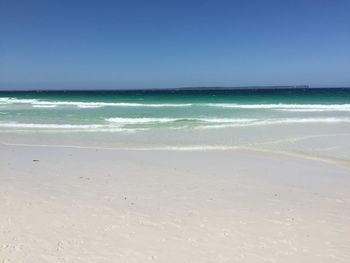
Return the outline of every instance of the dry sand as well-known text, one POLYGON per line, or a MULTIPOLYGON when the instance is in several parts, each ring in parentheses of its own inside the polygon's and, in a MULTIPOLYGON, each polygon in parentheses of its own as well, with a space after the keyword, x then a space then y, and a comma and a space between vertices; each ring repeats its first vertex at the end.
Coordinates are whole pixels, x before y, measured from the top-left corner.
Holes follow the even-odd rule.
POLYGON ((0 262, 85 262, 292 262, 350 262, 350 168, 331 161, 306 159, 300 157, 245 150, 210 151, 112 150, 0 145, 0 262))

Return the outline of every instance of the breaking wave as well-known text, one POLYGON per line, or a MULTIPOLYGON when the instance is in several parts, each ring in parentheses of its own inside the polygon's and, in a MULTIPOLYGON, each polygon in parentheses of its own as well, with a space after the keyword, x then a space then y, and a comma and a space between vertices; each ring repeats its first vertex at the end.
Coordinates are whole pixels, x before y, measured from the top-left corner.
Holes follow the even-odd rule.
POLYGON ((288 104, 284 103, 272 104, 250 104, 228 103, 149 103, 127 102, 95 102, 73 101, 56 101, 33 99, 21 99, 8 97, 6 98, 0 98, 0 105, 23 104, 28 104, 36 108, 53 108, 59 106, 64 106, 82 108, 118 107, 151 107, 155 108, 168 107, 190 107, 194 106, 201 107, 209 107, 233 109, 238 109, 257 110, 261 109, 282 111, 299 112, 307 112, 330 111, 350 111, 350 104, 288 104))
POLYGON ((293 124, 303 124, 322 123, 326 124, 343 123, 350 123, 350 118, 287 118, 265 119, 235 119, 195 118, 126 118, 110 118, 106 120, 105 124, 54 124, 32 123, 8 122, 0 122, 0 128, 16 129, 21 130, 27 130, 74 131, 111 132, 142 131, 152 129, 156 127, 148 125, 164 123, 167 125, 158 127, 175 128, 186 129, 190 127, 194 129, 210 129, 242 127, 293 124), (182 124, 183 122, 188 125, 176 126, 178 123, 182 124))
POLYGON ((350 111, 350 104, 281 104, 245 104, 225 103, 209 103, 205 104, 201 104, 204 106, 224 108, 243 109, 268 109, 288 111, 350 111))
POLYGON ((189 107, 193 104, 185 103, 140 103, 116 102, 92 102, 70 101, 49 101, 34 99, 28 99, 6 98, 0 98, 0 105, 19 104, 29 104, 35 107, 47 107, 68 106, 72 106, 80 108, 89 108, 112 107, 156 107, 154 108, 163 107, 189 107))

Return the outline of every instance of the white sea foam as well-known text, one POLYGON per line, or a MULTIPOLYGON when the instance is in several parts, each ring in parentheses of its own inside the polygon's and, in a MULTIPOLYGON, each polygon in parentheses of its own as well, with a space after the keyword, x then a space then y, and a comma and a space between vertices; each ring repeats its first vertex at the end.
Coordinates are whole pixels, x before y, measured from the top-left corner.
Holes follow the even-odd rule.
POLYGON ((0 98, 0 103, 3 104, 12 104, 17 103, 30 104, 34 103, 38 101, 37 99, 25 99, 9 98, 0 98))
POLYGON ((277 111, 292 112, 329 112, 338 111, 349 112, 350 110, 350 108, 345 108, 347 107, 341 108, 337 107, 339 108, 304 108, 286 109, 273 109, 277 111))
POLYGON ((195 106, 240 109, 268 109, 284 111, 304 112, 319 111, 350 111, 350 104, 287 104, 283 103, 273 104, 250 104, 228 103, 154 103, 120 102, 94 102, 72 101, 51 101, 35 99, 22 99, 8 97, 0 98, 0 105, 19 104, 28 104, 38 108, 62 106, 69 106, 81 108, 117 107, 155 107, 153 108, 162 107, 188 107, 195 106))
POLYGON ((174 118, 107 118, 106 121, 114 123, 125 124, 138 124, 155 123, 162 123, 173 122, 178 120, 180 119, 174 118))
POLYGON ((37 108, 55 108, 58 106, 56 105, 46 105, 42 104, 44 105, 32 105, 32 107, 37 108))
POLYGON ((32 130, 53 131, 76 132, 81 132, 79 131, 88 132, 131 132, 144 131, 149 129, 147 128, 135 128, 131 129, 118 126, 114 125, 94 124, 58 124, 30 123, 8 122, 0 122, 0 128, 19 130, 32 130))
POLYGON ((199 128, 218 128, 235 127, 258 126, 268 125, 302 123, 350 123, 350 118, 342 118, 329 117, 325 118, 283 118, 267 119, 245 118, 110 118, 104 119, 109 122, 116 123, 122 126, 126 125, 141 124, 171 123, 182 122, 196 123, 199 128))
MULTIPOLYGON (((23 129, 27 129, 32 130, 36 129, 41 130, 49 130, 82 131, 93 131, 97 132, 104 131, 114 132, 131 131, 136 131, 149 130, 149 127, 135 128, 124 127, 125 125, 136 124, 143 124, 176 122, 183 120, 196 122, 199 122, 196 128, 202 129, 243 127, 256 126, 278 125, 283 124, 302 124, 323 123, 327 124, 342 123, 350 123, 350 118, 335 118, 287 118, 265 119, 204 119, 198 118, 186 119, 164 118, 115 118, 107 119, 109 123, 107 124, 54 124, 32 123, 4 122, 0 122, 0 128, 23 129)), ((189 127, 183 126, 181 127, 185 129, 189 127)))
POLYGON ((226 123, 214 125, 205 125, 198 127, 203 129, 222 128, 244 127, 255 126, 266 126, 270 125, 289 124, 302 124, 323 123, 327 124, 342 123, 350 123, 350 118, 275 118, 277 119, 273 119, 257 120, 259 119, 238 123, 240 122, 234 123, 226 123))
POLYGON ((34 99, 28 99, 6 98, 0 98, 0 103, 5 105, 12 104, 30 104, 34 107, 38 107, 61 106, 74 106, 80 108, 88 108, 111 107, 156 107, 154 108, 163 107, 189 107, 193 104, 187 103, 137 103, 115 102, 92 102, 70 101, 49 101, 34 99))
POLYGON ((245 109, 276 109, 280 110, 284 109, 293 110, 321 110, 344 111, 350 111, 350 104, 281 104, 247 104, 225 103, 208 103, 206 104, 199 104, 203 106, 204 106, 224 108, 245 109))
POLYGON ((127 125, 128 124, 139 124, 156 123, 160 123, 191 122, 215 123, 238 123, 255 121, 257 119, 247 119, 235 118, 237 119, 229 118, 107 118, 106 121, 116 123, 127 125))
POLYGON ((6 122, 8 123, 0 123, 0 127, 9 128, 20 128, 39 129, 97 129, 109 127, 105 125, 83 125, 63 124, 47 124, 27 123, 8 122, 6 122))
POLYGON ((141 148, 137 148, 137 150, 167 150, 186 151, 197 151, 216 150, 233 150, 242 148, 243 147, 235 146, 213 145, 189 145, 187 146, 165 146, 155 147, 141 148))
POLYGON ((258 119, 252 118, 195 118, 192 120, 197 120, 201 122, 214 123, 244 123, 256 121, 258 119))

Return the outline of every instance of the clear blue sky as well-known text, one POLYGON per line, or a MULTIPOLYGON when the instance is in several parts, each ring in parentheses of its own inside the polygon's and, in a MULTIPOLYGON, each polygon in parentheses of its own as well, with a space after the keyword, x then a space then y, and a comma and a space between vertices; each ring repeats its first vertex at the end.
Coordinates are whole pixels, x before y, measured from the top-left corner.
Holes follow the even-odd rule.
POLYGON ((76 0, 62 1, 0 0, 0 89, 15 88, 151 88, 193 86, 231 86, 309 84, 313 86, 350 86, 350 0, 284 0, 198 1, 137 0, 113 1, 80 1, 76 0))

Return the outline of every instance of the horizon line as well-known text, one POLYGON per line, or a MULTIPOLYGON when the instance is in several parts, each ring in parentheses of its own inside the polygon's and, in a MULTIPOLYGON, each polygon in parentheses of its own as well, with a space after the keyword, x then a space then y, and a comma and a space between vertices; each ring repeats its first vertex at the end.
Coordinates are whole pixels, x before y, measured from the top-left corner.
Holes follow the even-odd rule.
POLYGON ((305 85, 265 85, 261 86, 199 86, 189 87, 167 88, 107 88, 103 89, 85 88, 68 88, 62 89, 58 88, 44 89, 40 88, 36 89, 0 89, 0 92, 50 92, 59 91, 63 92, 76 91, 152 91, 213 91, 241 91, 264 90, 296 90, 319 89, 350 89, 350 86, 337 86, 321 87, 305 85))
POLYGON ((32 89, 34 88, 26 89, 27 88, 1 89, 0 87, 0 92, 50 92, 59 91, 63 92, 76 91, 122 91, 148 91, 152 92, 161 91, 242 91, 265 90, 297 90, 320 89, 350 89, 350 86, 321 86, 299 85, 252 85, 250 86, 190 86, 186 87, 166 88, 102 88, 98 89, 94 88, 40 88, 32 89))

